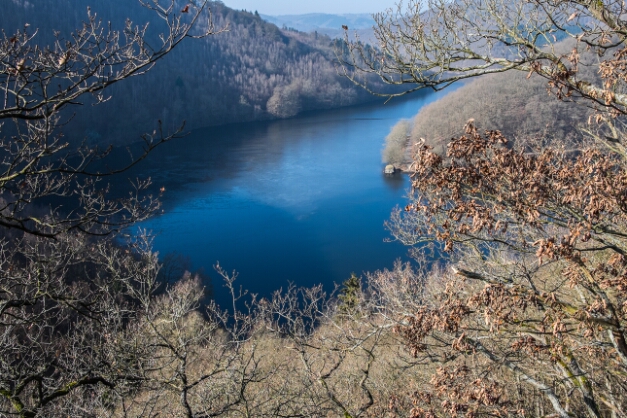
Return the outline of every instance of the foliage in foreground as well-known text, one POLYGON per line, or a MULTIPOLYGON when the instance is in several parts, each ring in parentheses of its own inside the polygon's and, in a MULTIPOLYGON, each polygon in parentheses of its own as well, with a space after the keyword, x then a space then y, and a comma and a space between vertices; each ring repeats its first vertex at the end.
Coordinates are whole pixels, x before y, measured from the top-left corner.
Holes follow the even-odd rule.
MULTIPOLYGON (((453 256, 452 275, 445 275, 442 294, 406 317, 407 325, 401 328, 416 358, 432 358, 434 351, 444 350, 448 359, 434 378, 442 385, 421 389, 417 396, 425 402, 418 416, 457 414, 470 416, 478 413, 515 415, 530 411, 515 402, 518 392, 531 392, 544 398, 558 416, 619 416, 625 412, 625 378, 627 370, 627 346, 623 332, 627 318, 626 210, 627 176, 624 148, 620 145, 602 149, 595 143, 575 152, 563 147, 546 145, 509 147, 506 139, 497 131, 480 132, 470 123, 464 135, 451 141, 445 155, 434 153, 430 146, 422 146, 416 153, 413 173, 414 195, 406 209, 395 212, 390 225, 398 238, 409 243, 431 240, 439 241, 453 256), (468 382, 487 391, 485 396, 476 397, 463 388, 468 382)), ((532 415, 541 415, 537 409, 532 415)))
MULTIPOLYGON (((402 393, 408 377, 420 370, 419 365, 409 356, 382 311, 383 299, 395 294, 405 302, 416 301, 422 292, 423 279, 400 263, 394 272, 384 271, 372 276, 368 301, 361 292, 351 289, 350 310, 335 305, 319 287, 276 292, 270 300, 249 300, 248 310, 228 313, 211 304, 201 311, 200 302, 204 294, 198 278, 187 275, 169 289, 156 295, 157 257, 140 242, 128 249, 60 239, 58 244, 40 238, 35 242, 22 242, 21 255, 31 248, 30 256, 20 262, 3 259, 0 287, 11 291, 0 315, 2 329, 0 373, 2 389, 0 412, 6 416, 118 416, 153 417, 164 413, 170 416, 384 416, 393 393, 402 393)), ((241 297, 234 285, 235 278, 217 267, 236 301, 241 297)), ((403 410, 401 403, 393 409, 403 410)))
POLYGON ((415 405, 412 417, 538 416, 615 417, 626 416, 625 385, 627 372, 625 259, 627 248, 627 182, 624 116, 627 112, 625 4, 619 1, 592 2, 588 1, 417 0, 376 16, 380 55, 363 49, 358 43, 346 43, 353 56, 344 65, 378 75, 387 83, 405 86, 407 92, 425 88, 439 90, 461 80, 482 77, 484 89, 461 88, 451 96, 460 103, 481 101, 495 74, 520 71, 532 84, 522 84, 523 77, 498 75, 502 80, 517 80, 504 88, 531 95, 539 85, 532 78, 544 77, 548 91, 559 100, 558 118, 583 127, 583 134, 571 142, 562 128, 549 124, 545 135, 542 122, 552 115, 540 115, 528 126, 544 136, 537 138, 511 137, 528 127, 515 125, 526 110, 514 104, 492 107, 490 102, 479 103, 479 119, 454 123, 451 140, 438 146, 417 139, 411 169, 413 194, 404 210, 397 210, 388 224, 395 238, 414 247, 436 242, 436 249, 450 254, 449 272, 440 273, 440 293, 409 312, 399 328, 415 358, 439 365, 432 377, 412 395, 415 405), (572 102, 589 107, 594 113, 575 111, 572 102), (495 123, 494 117, 512 115, 495 123))

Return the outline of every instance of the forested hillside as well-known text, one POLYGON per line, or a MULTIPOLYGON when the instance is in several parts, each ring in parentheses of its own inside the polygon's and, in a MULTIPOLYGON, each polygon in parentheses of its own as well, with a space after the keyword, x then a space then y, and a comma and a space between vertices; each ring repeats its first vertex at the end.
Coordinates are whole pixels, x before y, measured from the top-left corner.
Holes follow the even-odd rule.
POLYGON ((393 129, 386 139, 383 154, 384 162, 402 166, 409 162, 414 144, 419 143, 423 139, 438 152, 444 152, 450 139, 463 134, 466 122, 472 120, 478 129, 498 129, 511 140, 543 137, 548 140, 558 139, 571 141, 581 137, 579 130, 592 112, 588 107, 559 101, 549 96, 545 79, 534 75, 527 80, 525 73, 515 72, 506 72, 474 79, 435 102, 423 107, 412 121, 401 120, 393 129))
MULTIPOLYGON (((187 43, 170 55, 146 77, 135 78, 122 86, 111 86, 107 94, 115 99, 95 106, 85 106, 78 111, 68 135, 93 142, 124 142, 154 128, 157 119, 161 119, 166 127, 173 128, 185 120, 187 129, 209 125, 277 118, 291 117, 303 111, 344 106, 372 100, 372 96, 338 75, 333 62, 335 58, 334 42, 326 36, 281 30, 274 25, 266 22, 256 13, 233 11, 218 1, 211 4, 213 22, 217 29, 224 28, 224 32, 212 37, 187 43)), ((27 24, 28 33, 37 33, 35 39, 39 45, 51 45, 55 40, 53 33, 57 30, 61 42, 87 18, 87 7, 106 25, 109 20, 114 28, 122 29, 127 18, 135 24, 142 25, 148 22, 147 39, 153 39, 164 30, 163 22, 135 3, 122 0, 64 0, 52 2, 41 0, 3 0, 3 10, 0 21, 5 33, 9 34, 27 24)))
POLYGON ((414 142, 424 137, 431 145, 444 145, 451 137, 461 134, 466 121, 473 118, 477 127, 488 129, 499 129, 509 138, 531 137, 540 135, 544 137, 559 138, 563 139, 576 136, 580 125, 585 122, 590 111, 586 106, 575 106, 571 103, 560 102, 549 96, 545 79, 537 76, 527 79, 524 73, 507 72, 476 79, 470 82, 436 102, 423 108, 414 120, 411 138, 414 142))
MULTIPOLYGON (((384 153, 384 161, 399 165, 411 159, 411 147, 423 138, 429 146, 443 152, 451 138, 463 134, 465 123, 472 119, 474 126, 480 129, 496 129, 512 140, 525 140, 542 137, 547 140, 576 141, 582 137, 580 129, 585 126, 593 110, 584 103, 574 104, 572 99, 567 97, 559 101, 548 91, 546 79, 537 75, 532 75, 521 72, 493 73, 484 77, 473 79, 441 99, 422 108, 410 124, 403 120, 394 128, 395 138, 402 136, 407 139, 404 143, 387 138, 384 153), (402 152, 401 147, 407 148, 402 152)), ((592 54, 585 52, 580 55, 581 64, 579 75, 595 81, 598 77, 594 64, 596 57, 592 54)), ((573 42, 565 41, 552 46, 565 55, 573 49, 573 42)))

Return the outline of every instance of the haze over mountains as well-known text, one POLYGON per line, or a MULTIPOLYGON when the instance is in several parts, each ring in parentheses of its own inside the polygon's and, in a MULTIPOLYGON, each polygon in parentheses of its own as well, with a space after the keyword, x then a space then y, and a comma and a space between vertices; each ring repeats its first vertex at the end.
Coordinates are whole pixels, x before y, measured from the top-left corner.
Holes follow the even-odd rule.
POLYGON ((321 29, 341 29, 341 25, 346 25, 353 29, 367 29, 373 27, 374 21, 371 14, 343 14, 309 13, 311 14, 293 15, 288 15, 272 16, 261 14, 263 19, 280 27, 284 25, 305 32, 321 29))
POLYGON ((315 13, 308 13, 310 14, 272 16, 261 14, 263 19, 280 27, 291 28, 304 32, 316 32, 327 35, 332 38, 341 38, 344 34, 343 25, 347 26, 351 34, 356 31, 361 39, 365 42, 372 43, 375 41, 374 34, 372 28, 375 23, 371 14, 362 13, 360 14, 337 14, 315 13))

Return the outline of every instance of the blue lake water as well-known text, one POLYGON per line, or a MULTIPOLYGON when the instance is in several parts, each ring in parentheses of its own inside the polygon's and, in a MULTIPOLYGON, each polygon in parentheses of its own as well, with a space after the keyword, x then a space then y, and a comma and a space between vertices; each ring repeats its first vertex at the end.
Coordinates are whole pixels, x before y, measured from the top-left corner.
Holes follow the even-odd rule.
POLYGON ((299 286, 309 286, 322 283, 329 289, 345 280, 354 272, 360 275, 367 271, 391 267, 396 258, 406 259, 407 248, 398 243, 384 242, 389 235, 383 225, 395 205, 403 205, 410 181, 406 175, 387 177, 382 174, 381 150, 385 136, 400 119, 413 117, 423 105, 438 99, 442 94, 429 93, 391 102, 308 114, 294 119, 208 128, 193 131, 186 138, 163 145, 136 169, 152 177, 155 188, 166 187, 162 199, 163 213, 138 225, 155 233, 154 248, 162 254, 175 251, 190 258, 193 269, 203 268, 213 280, 214 296, 221 304, 226 302, 227 294, 212 267, 218 262, 227 270, 239 271, 238 283, 251 292, 265 296, 291 282, 299 286))

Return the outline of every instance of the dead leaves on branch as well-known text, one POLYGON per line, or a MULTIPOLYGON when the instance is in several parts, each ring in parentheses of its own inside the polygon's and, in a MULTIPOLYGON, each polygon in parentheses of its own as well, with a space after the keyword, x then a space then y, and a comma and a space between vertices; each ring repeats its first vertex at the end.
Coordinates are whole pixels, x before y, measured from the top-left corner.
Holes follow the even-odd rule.
MULTIPOLYGON (((458 416, 471 417, 489 414, 500 416, 522 414, 525 402, 508 403, 506 396, 494 398, 495 405, 455 389, 466 378, 459 368, 472 362, 474 374, 482 369, 481 386, 502 385, 504 394, 512 395, 513 381, 520 378, 533 390, 540 390, 545 402, 560 415, 570 402, 594 412, 609 402, 615 410, 626 411, 627 400, 621 395, 622 381, 614 372, 627 373, 627 345, 623 331, 627 322, 627 167, 623 156, 593 146, 577 149, 554 146, 512 147, 499 131, 479 132, 470 120, 462 136, 451 140, 445 155, 440 155, 424 144, 416 151, 412 183, 416 195, 404 211, 417 221, 412 233, 429 237, 443 244, 444 250, 461 256, 462 263, 471 263, 473 267, 453 268, 454 275, 442 273, 445 286, 411 314, 405 316, 396 331, 403 336, 412 355, 441 365, 432 378, 433 391, 416 393, 415 417, 458 416), (512 261, 507 263, 498 256, 510 253, 512 261), (438 393, 438 385, 447 389, 438 393)), ((466 381, 464 389, 475 388, 466 381)))
POLYGON ((486 415, 486 409, 490 410, 489 414, 495 416, 511 416, 507 408, 510 403, 505 399, 503 388, 494 380, 483 377, 477 377, 475 371, 464 364, 458 366, 440 367, 436 370, 429 383, 429 389, 416 391, 413 395, 415 405, 410 414, 410 418, 432 418, 443 416, 472 418, 486 415))
POLYGON ((504 233, 511 224, 543 231, 547 225, 558 225, 565 234, 530 243, 538 248, 538 256, 553 259, 571 256, 576 245, 604 234, 612 234, 607 222, 622 224, 627 220, 627 173, 621 159, 593 148, 578 151, 555 148, 535 149, 515 149, 507 146, 507 141, 499 131, 487 131, 482 135, 473 127, 468 134, 451 140, 445 158, 434 153, 430 147, 424 145, 416 152, 413 186, 422 198, 406 207, 406 211, 419 211, 434 221, 437 238, 443 241, 458 241, 461 235, 486 233, 491 234, 504 233), (447 216, 439 224, 434 218, 443 213, 447 216))

